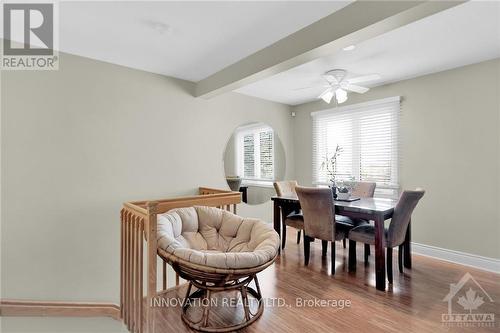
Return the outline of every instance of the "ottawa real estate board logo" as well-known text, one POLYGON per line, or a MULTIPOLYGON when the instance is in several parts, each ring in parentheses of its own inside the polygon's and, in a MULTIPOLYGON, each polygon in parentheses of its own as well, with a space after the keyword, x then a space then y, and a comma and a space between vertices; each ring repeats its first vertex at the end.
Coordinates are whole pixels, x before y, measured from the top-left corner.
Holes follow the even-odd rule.
POLYGON ((470 273, 466 273, 457 283, 450 284, 450 289, 448 294, 444 297, 443 302, 448 302, 448 313, 442 315, 442 324, 448 327, 452 326, 459 327, 479 327, 488 328, 495 327, 495 314, 483 310, 488 307, 488 303, 490 304, 489 309, 494 301, 478 282, 474 278, 470 273))
POLYGON ((2 16, 3 22, 2 26, 3 30, 2 56, 0 64, 0 69, 5 70, 57 70, 59 57, 56 50, 58 49, 58 13, 57 2, 35 2, 31 3, 11 2, 6 2, 2 1, 2 16))

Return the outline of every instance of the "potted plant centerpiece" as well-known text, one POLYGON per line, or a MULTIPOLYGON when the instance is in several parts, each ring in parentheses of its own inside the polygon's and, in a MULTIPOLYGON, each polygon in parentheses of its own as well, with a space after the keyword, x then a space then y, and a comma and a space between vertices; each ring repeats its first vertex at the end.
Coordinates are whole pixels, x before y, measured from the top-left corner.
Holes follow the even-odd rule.
POLYGON ((337 186, 337 199, 340 200, 345 200, 349 199, 350 195, 350 190, 347 186, 343 185, 341 186, 337 186))
POLYGON ((330 156, 326 155, 321 165, 321 170, 327 171, 326 172, 329 178, 330 186, 332 190, 332 194, 334 199, 338 198, 337 197, 336 184, 336 175, 337 159, 343 149, 338 144, 333 155, 329 157, 330 156))
POLYGON ((337 199, 340 200, 348 200, 351 198, 351 194, 354 188, 354 177, 348 177, 348 179, 341 182, 337 182, 336 186, 337 190, 337 199))

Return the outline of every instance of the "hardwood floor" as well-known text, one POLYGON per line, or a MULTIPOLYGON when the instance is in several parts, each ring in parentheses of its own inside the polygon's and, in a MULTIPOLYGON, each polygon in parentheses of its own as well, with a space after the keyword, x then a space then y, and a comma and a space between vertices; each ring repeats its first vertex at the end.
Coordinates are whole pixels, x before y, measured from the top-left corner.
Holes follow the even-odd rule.
MULTIPOLYGON (((302 243, 299 245, 295 244, 294 236, 290 238, 285 250, 275 264, 260 274, 259 279, 263 295, 267 300, 266 308, 261 318, 243 331, 248 332, 410 332, 463 332, 498 331, 500 320, 500 275, 417 255, 413 255, 413 268, 400 274, 395 263, 394 282, 386 292, 375 290, 375 282, 373 254, 370 258, 369 266, 364 265, 362 245, 358 245, 357 271, 353 273, 347 272, 348 258, 348 249, 343 249, 340 241, 336 244, 336 273, 331 277, 329 254, 325 257, 321 258, 321 241, 312 242, 309 266, 304 266, 302 243), (470 327, 444 326, 441 321, 443 314, 448 314, 448 303, 443 300, 450 290, 450 284, 457 283, 468 271, 492 299, 493 304, 472 280, 468 281, 453 300, 453 313, 464 313, 464 309, 456 300, 470 288, 477 292, 476 297, 481 296, 484 303, 471 313, 493 313, 495 318, 494 327, 470 327), (349 300, 352 306, 341 309, 333 307, 301 307, 296 304, 296 300, 349 300), (284 301, 287 306, 277 306, 284 301), (271 305, 275 297, 275 306, 271 305)), ((180 309, 171 299, 184 297, 185 285, 164 294, 167 306, 155 308, 157 332, 191 332, 181 320, 180 309)), ((241 307, 222 306, 211 312, 210 322, 232 323, 241 320, 243 311, 241 307)), ((194 309, 192 314, 197 318, 202 315, 194 309)))

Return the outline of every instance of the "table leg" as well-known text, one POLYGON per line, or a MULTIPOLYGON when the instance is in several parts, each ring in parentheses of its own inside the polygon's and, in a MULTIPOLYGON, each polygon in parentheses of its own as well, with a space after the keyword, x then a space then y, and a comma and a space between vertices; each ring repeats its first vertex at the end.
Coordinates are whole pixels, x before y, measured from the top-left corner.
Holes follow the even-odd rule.
POLYGON ((248 198, 247 200, 248 194, 248 189, 246 186, 243 190, 242 195, 242 200, 244 203, 248 203, 248 198))
POLYGON ((412 265, 411 260, 411 218, 407 228, 404 245, 404 252, 403 250, 404 258, 404 267, 410 269, 412 265))
POLYGON ((376 289, 380 290, 385 291, 386 284, 385 259, 384 246, 383 248, 384 240, 384 220, 383 216, 376 216, 376 219, 374 220, 375 232, 375 256, 376 278, 376 289))
MULTIPOLYGON (((280 211, 281 209, 279 203, 276 201, 274 201, 273 210, 273 223, 274 229, 278 234, 281 238, 281 216, 280 211)), ((281 246, 280 245, 278 252, 279 254, 281 250, 281 246)))

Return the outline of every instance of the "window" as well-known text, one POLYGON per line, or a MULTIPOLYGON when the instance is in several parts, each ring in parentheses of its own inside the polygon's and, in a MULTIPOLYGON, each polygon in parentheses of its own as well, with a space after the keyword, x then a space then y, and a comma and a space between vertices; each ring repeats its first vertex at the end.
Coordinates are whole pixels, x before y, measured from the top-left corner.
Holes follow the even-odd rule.
POLYGON ((237 132, 235 137, 236 155, 238 170, 238 175, 245 180, 268 183, 274 181, 274 136, 273 129, 266 125, 260 124, 255 124, 247 126, 240 127, 237 132))
POLYGON ((400 97, 393 97, 380 100, 321 111, 312 113, 313 121, 313 183, 319 185, 328 185, 328 177, 325 170, 321 170, 321 164, 325 157, 330 157, 338 145, 343 149, 337 159, 336 176, 337 180, 371 181, 377 183, 376 196, 383 197, 396 197, 399 191, 398 170, 398 134, 400 107, 400 97))

